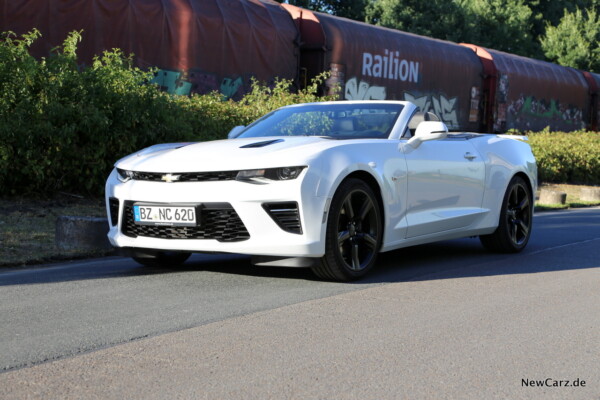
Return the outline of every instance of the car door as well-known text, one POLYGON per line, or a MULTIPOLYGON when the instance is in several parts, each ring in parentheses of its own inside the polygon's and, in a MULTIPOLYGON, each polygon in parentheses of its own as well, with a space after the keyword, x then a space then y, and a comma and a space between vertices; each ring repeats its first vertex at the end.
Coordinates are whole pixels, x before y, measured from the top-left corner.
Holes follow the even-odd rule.
POLYGON ((469 135, 452 135, 445 139, 424 142, 414 150, 411 146, 404 147, 408 174, 407 181, 407 238, 411 238, 464 228, 470 225, 485 211, 481 209, 484 189, 485 173, 485 163, 468 139, 469 135))

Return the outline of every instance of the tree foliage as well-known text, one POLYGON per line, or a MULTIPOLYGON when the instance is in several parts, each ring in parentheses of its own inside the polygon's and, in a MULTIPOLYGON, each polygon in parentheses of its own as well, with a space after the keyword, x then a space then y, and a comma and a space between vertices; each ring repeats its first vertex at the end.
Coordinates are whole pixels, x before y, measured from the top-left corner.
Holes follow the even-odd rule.
POLYGON ((369 23, 431 37, 448 40, 458 40, 460 27, 464 21, 464 16, 461 9, 455 2, 442 0, 423 1, 419 0, 379 0, 368 3, 366 14, 366 18, 369 23))
POLYGON ((365 20, 365 11, 367 4, 372 0, 275 0, 281 3, 286 3, 315 11, 329 13, 338 16, 361 21, 365 20))
POLYGON ((450 41, 472 43, 492 48, 522 55, 528 55, 536 51, 536 46, 532 39, 531 32, 532 10, 520 0, 457 0, 453 1, 435 0, 425 2, 417 0, 379 0, 371 2, 367 8, 366 16, 368 22, 392 28, 450 41))
POLYGON ((575 12, 569 12, 565 10, 564 15, 557 26, 548 26, 545 34, 541 39, 542 47, 547 58, 562 65, 573 67, 594 72, 600 72, 600 16, 595 10, 585 11, 576 8, 575 12))
POLYGON ((465 21, 464 38, 469 40, 460 40, 462 41, 529 57, 539 51, 539 44, 535 42, 531 31, 532 25, 532 10, 521 0, 460 0, 459 3, 465 14, 465 21))
POLYGON ((187 97, 167 94, 151 83, 154 73, 133 67, 132 57, 115 48, 95 57, 92 66, 80 69, 77 59, 77 46, 82 33, 72 32, 50 57, 37 60, 29 54, 29 48, 41 34, 37 31, 18 37, 11 33, 2 34, 0 41, 0 185, 3 195, 19 195, 26 194, 49 195, 61 191, 98 194, 102 193, 105 181, 115 161, 128 154, 155 143, 223 139, 231 128, 237 125, 246 125, 271 110, 289 104, 332 99, 315 95, 320 82, 315 82, 306 89, 295 93, 291 91, 292 82, 285 80, 276 81, 273 88, 255 81, 251 91, 240 102, 224 101, 219 93, 187 97))

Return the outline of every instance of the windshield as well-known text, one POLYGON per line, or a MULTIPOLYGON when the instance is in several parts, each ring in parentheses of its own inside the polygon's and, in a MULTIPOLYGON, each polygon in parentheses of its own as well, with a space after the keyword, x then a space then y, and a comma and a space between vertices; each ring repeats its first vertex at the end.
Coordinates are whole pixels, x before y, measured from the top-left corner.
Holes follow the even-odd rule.
POLYGON ((403 107, 401 104, 345 104, 340 102, 339 104, 314 104, 280 109, 270 113, 248 126, 238 137, 243 138, 279 136, 322 136, 337 139, 380 138, 387 138, 395 122, 403 107))

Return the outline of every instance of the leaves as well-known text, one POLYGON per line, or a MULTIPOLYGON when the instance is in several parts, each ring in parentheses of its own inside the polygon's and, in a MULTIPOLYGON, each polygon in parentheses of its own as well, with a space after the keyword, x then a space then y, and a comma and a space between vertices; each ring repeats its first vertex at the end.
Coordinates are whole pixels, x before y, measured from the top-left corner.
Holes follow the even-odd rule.
MULTIPOLYGON (((80 69, 74 57, 81 33, 75 32, 46 59, 37 60, 29 55, 28 49, 39 36, 39 32, 33 31, 20 37, 8 32, 0 43, 0 184, 4 195, 38 194, 50 195, 58 191, 98 195, 103 192, 105 180, 116 160, 139 149, 158 143, 223 139, 234 126, 248 124, 268 112, 287 104, 329 100, 334 98, 317 96, 318 89, 327 77, 324 73, 304 90, 295 92, 291 81, 277 80, 271 85, 253 82, 251 90, 240 102, 224 101, 219 93, 187 97, 167 94, 150 83, 155 71, 143 71, 133 66, 133 58, 116 49, 99 54, 89 68, 80 69)), ((537 158, 541 180, 548 182, 572 182, 600 184, 600 133, 567 133, 530 133, 530 143, 537 158)))
POLYGON ((564 15, 557 26, 548 26, 546 32, 541 41, 545 54, 549 59, 563 65, 595 72, 600 72, 600 16, 595 10, 583 11, 578 9, 574 12, 569 12, 565 10, 564 15))
POLYGON ((543 131, 536 133, 528 133, 529 143, 536 158, 537 162, 540 181, 548 183, 571 183, 600 185, 600 133, 581 131, 568 133, 543 131))
POLYGON ((99 54, 88 69, 79 68, 76 57, 78 44, 81 40, 81 32, 74 32, 46 59, 37 60, 29 55, 28 49, 40 35, 36 30, 19 38, 12 33, 4 34, 4 40, 0 42, 0 185, 5 195, 37 194, 50 195, 58 191, 99 195, 103 192, 105 181, 115 161, 128 154, 156 143, 223 139, 234 125, 246 125, 269 111, 287 104, 331 99, 316 96, 318 86, 327 77, 323 75, 305 90, 294 93, 291 81, 279 80, 272 86, 254 82, 250 93, 239 102, 224 101, 219 93, 189 97, 169 95, 150 82, 154 77, 154 71, 143 71, 133 66, 133 56, 116 49, 99 54))
POLYGON ((598 0, 436 0, 427 1, 411 0, 370 0, 367 5, 365 11, 366 22, 448 41, 471 43, 490 48, 529 57, 553 61, 563 65, 595 71, 599 71, 600 57, 600 25, 598 16, 600 4, 598 0))
POLYGON ((339 16, 356 20, 364 20, 365 16, 365 8, 369 0, 285 0, 287 1, 279 0, 275 0, 281 3, 288 3, 300 7, 310 9, 316 11, 330 13, 339 16))
POLYGON ((433 0, 424 2, 419 0, 379 0, 371 2, 367 8, 366 14, 368 22, 383 26, 450 41, 472 43, 482 46, 492 48, 522 55, 530 55, 536 52, 539 46, 532 39, 531 29, 532 23, 532 10, 521 0, 457 0, 453 1, 433 0))

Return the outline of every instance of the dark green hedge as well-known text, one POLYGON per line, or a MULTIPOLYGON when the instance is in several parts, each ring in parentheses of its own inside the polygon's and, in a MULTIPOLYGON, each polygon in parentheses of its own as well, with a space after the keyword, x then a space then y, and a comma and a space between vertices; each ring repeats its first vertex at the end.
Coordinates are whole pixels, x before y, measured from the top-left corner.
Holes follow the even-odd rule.
POLYGON ((104 182, 116 160, 130 153, 153 144, 167 142, 212 140, 226 137, 227 132, 236 125, 245 125, 267 112, 284 105, 300 102, 324 100, 315 96, 317 83, 301 93, 290 93, 291 81, 279 81, 271 88, 255 83, 252 92, 239 102, 223 101, 219 93, 189 97, 168 95, 149 82, 154 76, 154 71, 145 71, 132 67, 132 59, 116 49, 96 57, 91 67, 83 68, 78 67, 76 52, 81 36, 79 32, 74 32, 47 58, 38 60, 29 55, 28 49, 39 36, 39 32, 35 31, 18 38, 12 33, 4 34, 0 45, 0 187, 3 195, 31 194, 45 196, 61 191, 98 195, 103 192, 104 182))
MULTIPOLYGON (((48 196, 60 191, 97 195, 103 192, 104 182, 115 161, 127 154, 156 143, 211 140, 225 137, 227 132, 236 125, 245 125, 269 111, 287 104, 328 99, 316 96, 317 82, 301 93, 290 93, 291 82, 280 81, 272 88, 255 83, 252 91, 239 102, 223 101, 218 93, 190 97, 169 95, 148 82, 154 77, 154 71, 145 71, 132 67, 132 59, 117 49, 97 56, 92 65, 83 69, 78 66, 76 52, 81 36, 78 32, 71 33, 62 46, 56 48, 48 58, 38 60, 29 55, 28 49, 39 36, 38 31, 19 37, 7 32, 0 42, 0 187, 3 195, 29 195, 48 196)), ((537 158, 541 181, 600 184, 600 134, 583 132, 567 133, 529 133, 530 143, 537 158)))

